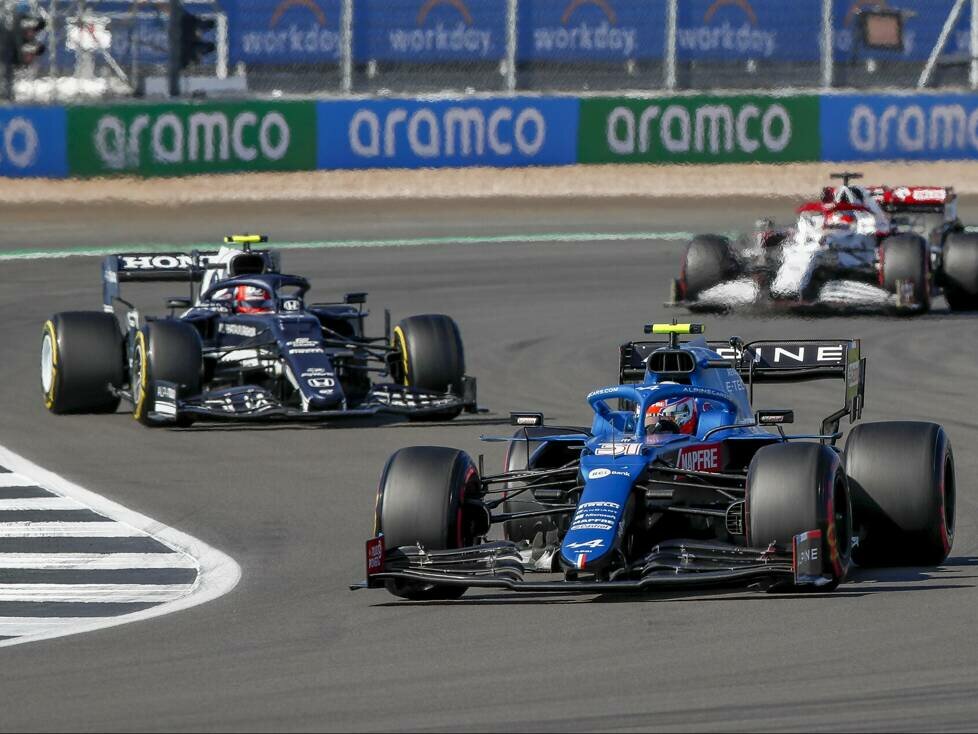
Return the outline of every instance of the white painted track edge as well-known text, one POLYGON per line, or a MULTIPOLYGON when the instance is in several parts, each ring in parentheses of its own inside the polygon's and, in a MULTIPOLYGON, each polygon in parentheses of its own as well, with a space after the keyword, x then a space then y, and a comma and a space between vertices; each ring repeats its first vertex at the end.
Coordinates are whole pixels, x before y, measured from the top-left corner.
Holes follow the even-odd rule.
POLYGON ((198 566, 197 578, 188 594, 178 599, 125 615, 87 620, 80 619, 78 625, 0 641, 0 648, 98 630, 153 618, 177 612, 214 600, 233 590, 241 579, 241 568, 230 556, 185 533, 132 510, 63 478, 0 445, 0 464, 11 471, 29 476, 39 484, 63 495, 71 497, 118 522, 128 525, 153 537, 172 549, 196 559, 198 566))

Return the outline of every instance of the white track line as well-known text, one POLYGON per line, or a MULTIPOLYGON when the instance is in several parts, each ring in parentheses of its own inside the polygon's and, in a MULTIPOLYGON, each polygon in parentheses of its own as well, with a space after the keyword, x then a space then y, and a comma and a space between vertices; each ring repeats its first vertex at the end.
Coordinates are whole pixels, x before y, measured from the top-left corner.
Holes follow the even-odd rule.
POLYGON ((0 511, 26 511, 49 510, 67 510, 88 509, 86 506, 70 498, 57 496, 52 497, 0 499, 0 511))
MULTIPOLYGON (((163 569, 173 569, 196 568, 196 560, 181 553, 150 553, 144 554, 130 553, 0 553, 0 570, 24 569, 71 570, 163 569)), ((0 624, 4 620, 0 616, 0 624)))
POLYGON ((88 538, 146 537, 147 533, 141 530, 115 522, 10 522, 0 524, 0 538, 24 537, 71 538, 88 538))
MULTIPOLYGON (((71 634, 78 625, 79 618, 37 617, 6 617, 0 619, 0 637, 15 637, 31 635, 39 635, 38 639, 71 634)), ((10 645, 14 640, 0 641, 0 645, 10 645)))
POLYGON ((129 584, 6 584, 0 583, 0 602, 21 602, 124 603, 163 602, 178 599, 188 594, 193 588, 193 584, 167 585, 129 584))
POLYGON ((37 482, 33 480, 15 473, 0 473, 0 487, 13 487, 36 486, 37 482))
MULTIPOLYGON (((63 624, 55 623, 50 619, 31 619, 33 632, 0 632, 1 636, 11 636, 12 639, 0 641, 0 647, 15 645, 106 628, 153 618, 183 610, 218 598, 234 589, 241 577, 241 569, 233 559, 199 540, 116 503, 102 496, 81 487, 47 470, 0 446, 0 464, 12 471, 31 478, 33 483, 74 499, 98 512, 127 526, 137 535, 145 534, 150 535, 168 547, 195 560, 198 571, 196 581, 184 596, 131 614, 90 619, 78 618, 63 624)), ((18 630, 14 623, 0 629, 18 630)))

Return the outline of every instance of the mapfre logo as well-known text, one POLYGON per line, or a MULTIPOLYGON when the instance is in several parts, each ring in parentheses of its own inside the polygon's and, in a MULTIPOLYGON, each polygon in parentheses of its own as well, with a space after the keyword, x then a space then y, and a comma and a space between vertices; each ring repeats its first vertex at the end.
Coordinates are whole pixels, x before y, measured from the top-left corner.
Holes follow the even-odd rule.
POLYGON ((560 18, 560 25, 542 23, 533 30, 534 51, 541 56, 568 54, 615 56, 632 59, 638 49, 639 31, 635 26, 619 26, 619 18, 610 0, 569 0, 560 18))
POLYGON ((722 466, 721 443, 713 444, 681 449, 677 461, 678 468, 690 471, 717 472, 721 470, 722 466))
POLYGON ((693 52, 747 56, 769 58, 773 56, 777 47, 777 32, 756 27, 760 24, 756 13, 749 0, 715 0, 704 13, 702 25, 677 29, 677 45, 681 50, 693 52), (738 18, 742 21, 737 23, 738 18))

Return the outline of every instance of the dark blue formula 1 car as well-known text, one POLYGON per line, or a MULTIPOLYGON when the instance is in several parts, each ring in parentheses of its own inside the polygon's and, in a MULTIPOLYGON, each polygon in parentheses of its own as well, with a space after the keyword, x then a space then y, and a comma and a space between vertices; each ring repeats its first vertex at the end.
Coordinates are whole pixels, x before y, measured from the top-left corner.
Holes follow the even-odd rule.
POLYGON ((938 564, 949 554, 954 528, 955 475, 950 443, 942 427, 931 422, 862 423, 851 428, 843 452, 836 447, 841 419, 858 420, 863 406, 866 363, 858 341, 744 341, 679 343, 679 333, 701 333, 700 325, 656 325, 648 330, 669 336, 669 341, 627 343, 621 350, 620 384, 587 395, 594 416, 591 429, 544 426, 542 414, 513 413, 516 435, 495 439, 509 442, 504 473, 489 476, 464 452, 450 448, 412 447, 395 452, 384 469, 377 498, 374 537, 367 542, 367 580, 354 587, 385 587, 395 595, 412 599, 455 598, 471 587, 537 592, 597 592, 751 583, 770 589, 833 588, 845 578, 852 558, 865 565, 938 564), (815 435, 786 435, 783 426, 793 421, 793 410, 751 410, 755 384, 837 378, 845 383, 845 405, 827 418, 815 435), (502 526, 504 540, 489 540, 492 526, 502 526))
POLYGON ((372 338, 364 335, 366 293, 348 293, 343 303, 307 304, 304 298, 311 285, 305 278, 280 273, 278 253, 250 246, 267 241, 260 235, 229 236, 220 251, 183 254, 123 254, 106 257, 103 268, 103 312, 67 312, 57 314, 44 325, 41 350, 42 387, 46 406, 54 413, 115 412, 121 400, 132 404, 134 418, 146 425, 187 425, 195 420, 320 419, 387 412, 422 420, 445 420, 476 409, 476 382, 465 374, 463 343, 456 323, 446 315, 413 316, 400 321, 391 332, 388 314, 383 337, 372 338), (189 282, 190 298, 169 298, 170 317, 142 319, 133 305, 121 299, 121 282, 189 282), (119 304, 127 307, 128 332, 123 335, 114 311, 119 304), (372 375, 387 379, 375 384, 372 375))

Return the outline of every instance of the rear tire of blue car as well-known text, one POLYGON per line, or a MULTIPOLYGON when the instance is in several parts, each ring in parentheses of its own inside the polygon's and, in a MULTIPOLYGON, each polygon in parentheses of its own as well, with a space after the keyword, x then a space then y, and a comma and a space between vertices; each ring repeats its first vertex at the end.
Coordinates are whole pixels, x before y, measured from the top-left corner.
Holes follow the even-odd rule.
MULTIPOLYGON (((375 512, 375 535, 383 534, 385 546, 389 552, 399 547, 419 545, 429 551, 454 549, 474 545, 476 529, 466 508, 466 500, 476 500, 481 492, 481 483, 476 465, 468 454, 456 449, 431 446, 413 446, 395 452, 388 461, 381 478, 375 512)), ((462 596, 467 588, 463 586, 449 586, 409 581, 393 580, 387 582, 387 589, 397 597, 413 600, 455 599, 462 596)))
POLYGON ((818 443, 776 443, 761 449, 755 454, 748 471, 745 501, 745 523, 748 545, 762 550, 773 544, 778 551, 791 551, 795 535, 818 529, 822 534, 823 573, 832 581, 821 589, 833 589, 846 578, 850 564, 852 529, 852 515, 847 478, 839 455, 829 447, 818 443))
POLYGON ((123 387, 125 375, 125 351, 123 339, 116 317, 109 312, 59 312, 43 325, 41 347, 41 380, 45 406, 54 414, 83 413, 114 413, 121 399, 111 389, 123 387))
POLYGON ((882 286, 888 292, 897 294, 900 282, 912 282, 913 313, 923 313, 930 309, 930 297, 931 289, 928 245, 922 237, 912 234, 889 235, 881 244, 882 272, 882 286))
MULTIPOLYGON (((447 315, 431 314, 408 317, 399 322, 393 330, 394 359, 392 363, 394 381, 406 386, 441 393, 449 393, 461 397, 465 370, 464 348, 457 324, 447 315)), ((462 410, 461 406, 443 411, 409 416, 411 420, 424 421, 435 421, 450 420, 458 416, 462 410)))
MULTIPOLYGON (((155 427, 168 424, 151 417, 158 381, 172 382, 178 386, 178 400, 200 394, 203 368, 202 346, 199 334, 191 325, 175 320, 148 321, 136 334, 133 350, 130 377, 133 402, 133 418, 146 427, 155 427)), ((184 428, 192 423, 192 416, 178 416, 177 425, 184 428)))
POLYGON ((969 311, 978 310, 978 234, 957 232, 949 235, 945 241, 943 259, 943 275, 944 293, 951 311, 969 311))
POLYGON ((948 437, 940 425, 928 422, 894 421, 856 425, 848 436, 845 449, 845 467, 850 483, 855 521, 860 531, 860 539, 854 554, 858 564, 873 566, 938 565, 946 559, 952 547, 954 534, 956 489, 953 455, 948 437))

